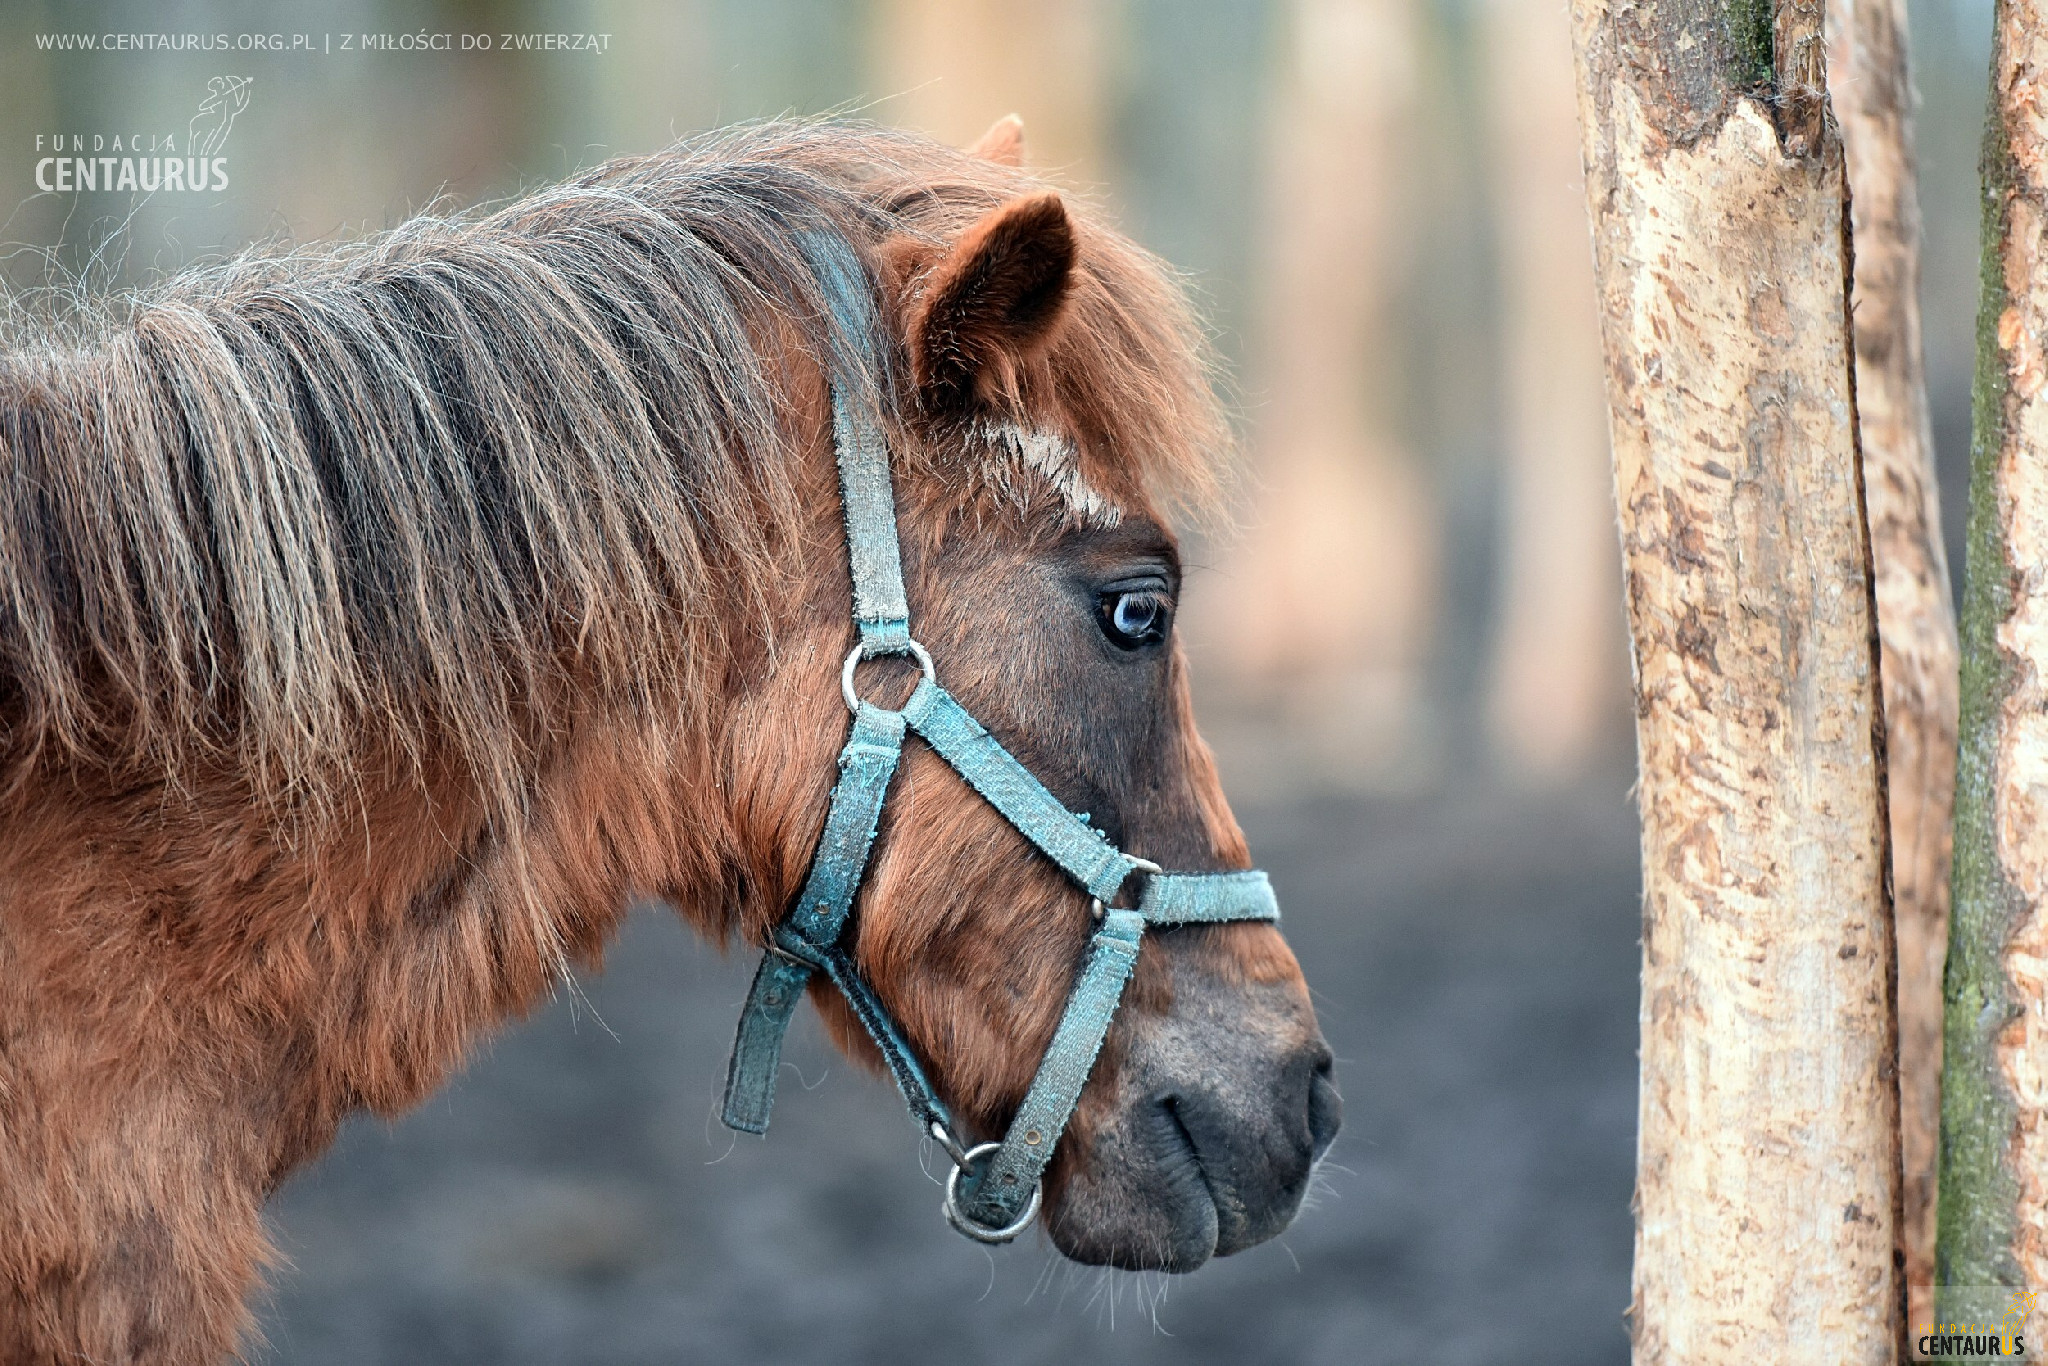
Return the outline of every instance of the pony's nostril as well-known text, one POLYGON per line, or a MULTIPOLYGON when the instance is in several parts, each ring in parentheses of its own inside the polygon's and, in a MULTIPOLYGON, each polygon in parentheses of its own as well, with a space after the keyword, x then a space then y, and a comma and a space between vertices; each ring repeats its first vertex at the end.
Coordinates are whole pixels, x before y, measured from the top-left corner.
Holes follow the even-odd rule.
POLYGON ((1326 1050, 1315 1068, 1308 1090, 1308 1125, 1313 1146, 1313 1158, 1320 1159, 1334 1141, 1342 1123, 1342 1101, 1333 1079, 1333 1062, 1326 1050))

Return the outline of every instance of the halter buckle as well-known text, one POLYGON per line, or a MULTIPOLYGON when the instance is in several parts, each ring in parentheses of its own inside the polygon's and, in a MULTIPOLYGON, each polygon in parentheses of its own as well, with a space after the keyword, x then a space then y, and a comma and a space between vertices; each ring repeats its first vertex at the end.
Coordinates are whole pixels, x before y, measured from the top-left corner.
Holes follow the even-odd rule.
POLYGON ((858 713, 861 701, 854 688, 854 676, 857 665, 863 660, 886 654, 909 654, 916 660, 922 672, 924 682, 935 683, 935 666, 930 653, 914 639, 906 639, 901 644, 873 650, 865 641, 856 644, 849 652, 842 666, 841 677, 842 695, 850 712, 858 713))

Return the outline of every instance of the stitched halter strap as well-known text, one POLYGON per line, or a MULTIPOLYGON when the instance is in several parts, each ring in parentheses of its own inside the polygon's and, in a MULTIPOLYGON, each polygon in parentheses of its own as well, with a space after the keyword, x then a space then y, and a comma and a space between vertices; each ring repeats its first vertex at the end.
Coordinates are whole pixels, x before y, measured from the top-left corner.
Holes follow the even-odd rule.
POLYGON ((1138 953, 1145 925, 1278 919, 1278 907, 1264 872, 1168 873, 1123 851, 1061 803, 938 683, 932 658, 910 633, 886 443, 877 408, 873 301, 865 272, 847 244, 834 234, 810 234, 803 245, 833 313, 830 388, 858 638, 842 669, 842 687, 853 716, 824 825, 804 886, 768 944, 741 1015, 728 1072, 723 1119, 732 1129, 763 1134, 769 1125, 783 1034, 813 975, 821 972, 839 989, 882 1054, 914 1119, 954 1160, 943 1212, 959 1231, 982 1242, 1007 1242, 1029 1225, 1041 1204, 1040 1180, 1094 1065, 1138 953), (966 1148, 910 1045, 842 944, 906 736, 913 731, 1094 901, 1098 922, 1065 1009, 1033 1082, 1002 1140, 966 1148), (875 707, 856 696, 852 676, 860 660, 884 655, 915 656, 924 676, 900 711, 875 707), (1109 907, 1134 872, 1147 874, 1135 908, 1109 907))

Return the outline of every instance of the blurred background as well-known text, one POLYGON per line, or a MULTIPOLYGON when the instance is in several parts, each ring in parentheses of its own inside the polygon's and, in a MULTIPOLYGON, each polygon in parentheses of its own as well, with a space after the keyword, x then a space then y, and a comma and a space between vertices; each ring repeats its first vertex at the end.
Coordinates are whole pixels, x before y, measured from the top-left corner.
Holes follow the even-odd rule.
MULTIPOLYGON (((1181 1280, 1070 1268, 1040 1240, 989 1253, 950 1234, 891 1091, 839 1062, 806 1024, 790 1054, 798 1073, 768 1142, 732 1141, 714 1122, 726 1042, 751 964, 694 943, 658 908, 636 915, 608 971, 503 1038, 451 1088, 395 1127, 362 1121, 272 1206, 283 1251, 254 1358, 282 1362, 1015 1361, 1624 1362, 1633 1146, 1637 912, 1627 668, 1566 13, 1558 0, 313 0, 88 4, 0 0, 0 273, 10 309, 59 310, 76 292, 126 288, 257 239, 308 240, 378 229, 438 201, 468 206, 721 123, 785 113, 849 112, 967 143, 1004 113, 1023 116, 1028 160, 1189 275, 1223 354, 1245 454, 1236 533, 1195 543, 1183 617, 1203 722, 1261 862, 1272 870, 1340 1063, 1348 1122, 1310 1209, 1286 1238, 1181 1280), (225 136, 230 187, 205 194, 37 193, 35 166, 59 134, 159 141, 226 116, 208 81, 251 77, 225 136), (227 51, 76 50, 124 33, 227 34, 227 51), (589 35, 551 48, 504 35, 589 35)), ((1913 0, 1928 366, 1950 564, 1960 568, 1976 262, 1976 154, 1989 45, 1990 0, 1913 0)))

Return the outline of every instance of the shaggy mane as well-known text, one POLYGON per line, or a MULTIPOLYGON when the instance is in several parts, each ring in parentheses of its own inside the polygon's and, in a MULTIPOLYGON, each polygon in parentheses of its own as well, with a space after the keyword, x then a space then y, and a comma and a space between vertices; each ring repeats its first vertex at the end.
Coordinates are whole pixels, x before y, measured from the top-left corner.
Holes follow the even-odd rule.
MULTIPOLYGON (((841 121, 755 125, 608 164, 490 212, 417 219, 364 241, 245 256, 108 304, 82 330, 15 321, 0 356, 0 781, 59 760, 176 772, 195 762, 234 763, 276 792, 311 792, 346 767, 365 733, 387 735, 415 754, 450 743, 492 792, 511 794, 566 680, 636 699, 689 699, 723 668, 732 644, 717 604, 762 601, 805 561, 786 367, 826 352, 830 324, 796 242, 807 229, 842 232, 881 276, 881 243, 905 236, 943 245, 994 205, 1042 186, 1026 174, 910 135, 841 121)), ((1169 506, 1211 503, 1224 436, 1197 328, 1161 264, 1082 215, 1080 262, 1064 331, 1043 370, 1080 427, 1077 446, 1022 429, 968 443, 983 464, 964 472, 898 466, 898 480, 951 478, 963 497, 1039 478, 1086 516, 1108 516, 1101 489, 1134 486, 1169 506)), ((902 423, 907 401, 877 375, 902 423)))

